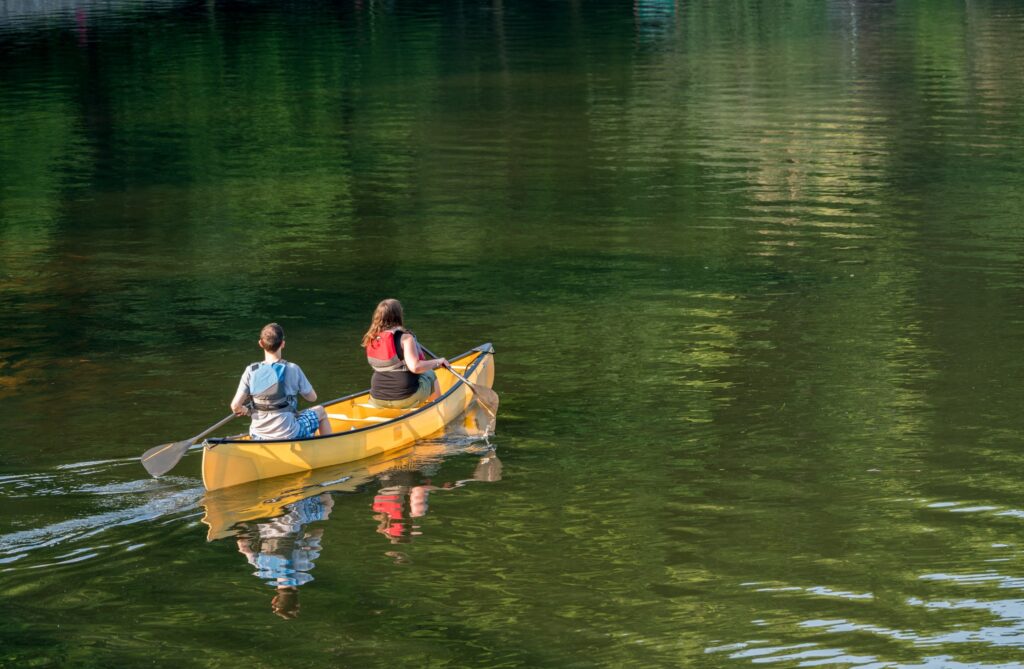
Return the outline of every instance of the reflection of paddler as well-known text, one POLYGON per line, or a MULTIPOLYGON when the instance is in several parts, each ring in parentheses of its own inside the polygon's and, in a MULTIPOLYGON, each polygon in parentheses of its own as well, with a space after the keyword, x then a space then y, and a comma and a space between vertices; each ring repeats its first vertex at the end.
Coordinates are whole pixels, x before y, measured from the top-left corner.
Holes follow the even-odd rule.
POLYGON ((375 518, 379 521, 378 532, 386 536, 392 543, 409 542, 412 536, 420 535, 419 526, 411 524, 410 519, 422 517, 427 514, 429 492, 438 488, 427 483, 411 487, 405 486, 382 488, 374 498, 373 509, 376 513, 375 518))
MULTIPOLYGON (((377 529, 383 534, 393 538, 401 537, 406 531, 406 503, 409 503, 409 518, 416 518, 426 515, 429 504, 430 491, 437 490, 437 486, 432 486, 428 482, 422 486, 383 488, 374 499, 374 511, 379 512, 377 517, 381 522, 381 526, 377 529)), ((418 534, 413 527, 408 534, 418 534)))
POLYGON ((390 472, 385 476, 392 485, 380 489, 374 498, 373 504, 374 518, 379 521, 377 531, 389 539, 390 543, 404 543, 410 541, 412 536, 420 533, 410 524, 410 519, 424 515, 426 508, 423 502, 424 492, 415 492, 424 485, 416 485, 422 475, 421 471, 401 469, 390 472), (414 495, 419 500, 414 507, 412 501, 414 495))
POLYGON ((413 487, 409 492, 410 516, 414 518, 421 517, 427 514, 429 503, 428 505, 429 492, 437 487, 430 485, 428 480, 427 484, 413 487))
POLYGON ((293 586, 278 586, 277 593, 272 600, 272 611, 280 617, 287 620, 297 618, 299 613, 298 588, 293 586))
POLYGON ((377 531, 389 539, 390 543, 406 543, 422 533, 419 526, 412 524, 411 519, 423 517, 429 512, 429 494, 435 490, 444 490, 457 488, 471 481, 495 482, 501 479, 502 465, 494 451, 489 451, 476 465, 472 478, 433 485, 430 477, 418 482, 425 472, 410 470, 396 470, 386 475, 387 482, 395 484, 380 489, 374 498, 372 508, 375 519, 379 522, 377 531))
POLYGON ((256 570, 253 574, 276 588, 277 592, 272 602, 272 608, 276 614, 284 618, 295 618, 298 614, 298 587, 313 580, 309 572, 315 567, 314 561, 320 556, 322 528, 303 529, 306 524, 327 519, 333 507, 333 497, 326 492, 289 504, 287 513, 277 518, 265 522, 241 525, 237 540, 239 550, 256 570))
POLYGON ((380 490, 374 499, 372 508, 379 523, 377 531, 387 537, 393 544, 408 540, 405 536, 406 525, 404 515, 404 504, 406 496, 404 487, 388 487, 380 490))

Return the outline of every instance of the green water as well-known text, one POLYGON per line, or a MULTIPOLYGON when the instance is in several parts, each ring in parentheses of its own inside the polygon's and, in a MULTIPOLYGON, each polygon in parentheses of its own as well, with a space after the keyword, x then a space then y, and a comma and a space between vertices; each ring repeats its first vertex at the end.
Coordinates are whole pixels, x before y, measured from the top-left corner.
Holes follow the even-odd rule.
POLYGON ((116 2, 0 0, 0 602, 0 667, 748 667, 1024 667, 1024 357, 1024 5, 1006 0, 591 2, 116 2), (197 453, 160 481, 148 478, 135 457, 153 445, 190 436, 222 417, 264 322, 283 323, 290 353, 325 400, 367 387, 369 374, 358 343, 378 299, 402 298, 409 324, 432 350, 448 356, 494 341, 501 415, 489 441, 453 432, 421 448, 415 460, 321 489, 277 520, 252 519, 209 543, 197 453))

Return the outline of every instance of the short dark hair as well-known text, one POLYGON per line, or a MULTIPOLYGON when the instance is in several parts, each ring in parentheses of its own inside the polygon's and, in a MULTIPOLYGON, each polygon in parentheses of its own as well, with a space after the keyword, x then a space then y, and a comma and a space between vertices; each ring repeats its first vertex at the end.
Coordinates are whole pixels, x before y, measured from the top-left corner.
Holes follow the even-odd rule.
POLYGON ((284 332, 282 327, 276 323, 270 323, 263 327, 260 334, 259 345, 265 350, 272 353, 279 350, 284 340, 284 332))

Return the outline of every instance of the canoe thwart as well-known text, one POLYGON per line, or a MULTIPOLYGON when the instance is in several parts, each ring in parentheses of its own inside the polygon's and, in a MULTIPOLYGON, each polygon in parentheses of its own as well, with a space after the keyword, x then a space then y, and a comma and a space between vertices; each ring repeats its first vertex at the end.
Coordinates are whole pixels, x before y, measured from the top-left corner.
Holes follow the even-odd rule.
POLYGON ((356 417, 352 417, 345 414, 329 413, 326 415, 332 419, 341 421, 360 422, 385 422, 392 419, 391 418, 379 416, 356 417))

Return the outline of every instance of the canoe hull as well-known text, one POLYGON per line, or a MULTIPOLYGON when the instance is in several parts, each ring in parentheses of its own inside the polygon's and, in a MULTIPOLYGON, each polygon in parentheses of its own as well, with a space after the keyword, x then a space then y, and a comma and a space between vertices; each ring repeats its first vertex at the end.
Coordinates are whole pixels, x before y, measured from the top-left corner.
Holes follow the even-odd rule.
POLYGON ((237 524, 278 517, 283 514, 289 505, 315 494, 345 492, 353 492, 384 473, 397 469, 416 467, 418 463, 440 455, 445 450, 441 447, 430 443, 395 449, 382 455, 368 458, 355 462, 322 468, 270 479, 264 479, 207 493, 202 501, 205 511, 202 521, 208 526, 207 540, 212 541, 236 535, 237 524))
MULTIPOLYGON (((361 460, 403 447, 441 431, 452 421, 464 413, 474 399, 472 391, 444 370, 437 370, 442 386, 442 397, 430 404, 393 417, 387 415, 401 413, 394 410, 376 410, 367 406, 368 391, 323 405, 335 428, 344 430, 328 436, 288 441, 211 440, 204 446, 202 471, 204 486, 210 491, 264 479, 361 460), (349 417, 357 414, 362 417, 343 420, 334 417, 349 417)), ((465 367, 464 375, 474 384, 491 388, 494 378, 493 349, 488 343, 452 360, 453 365, 465 367)))

